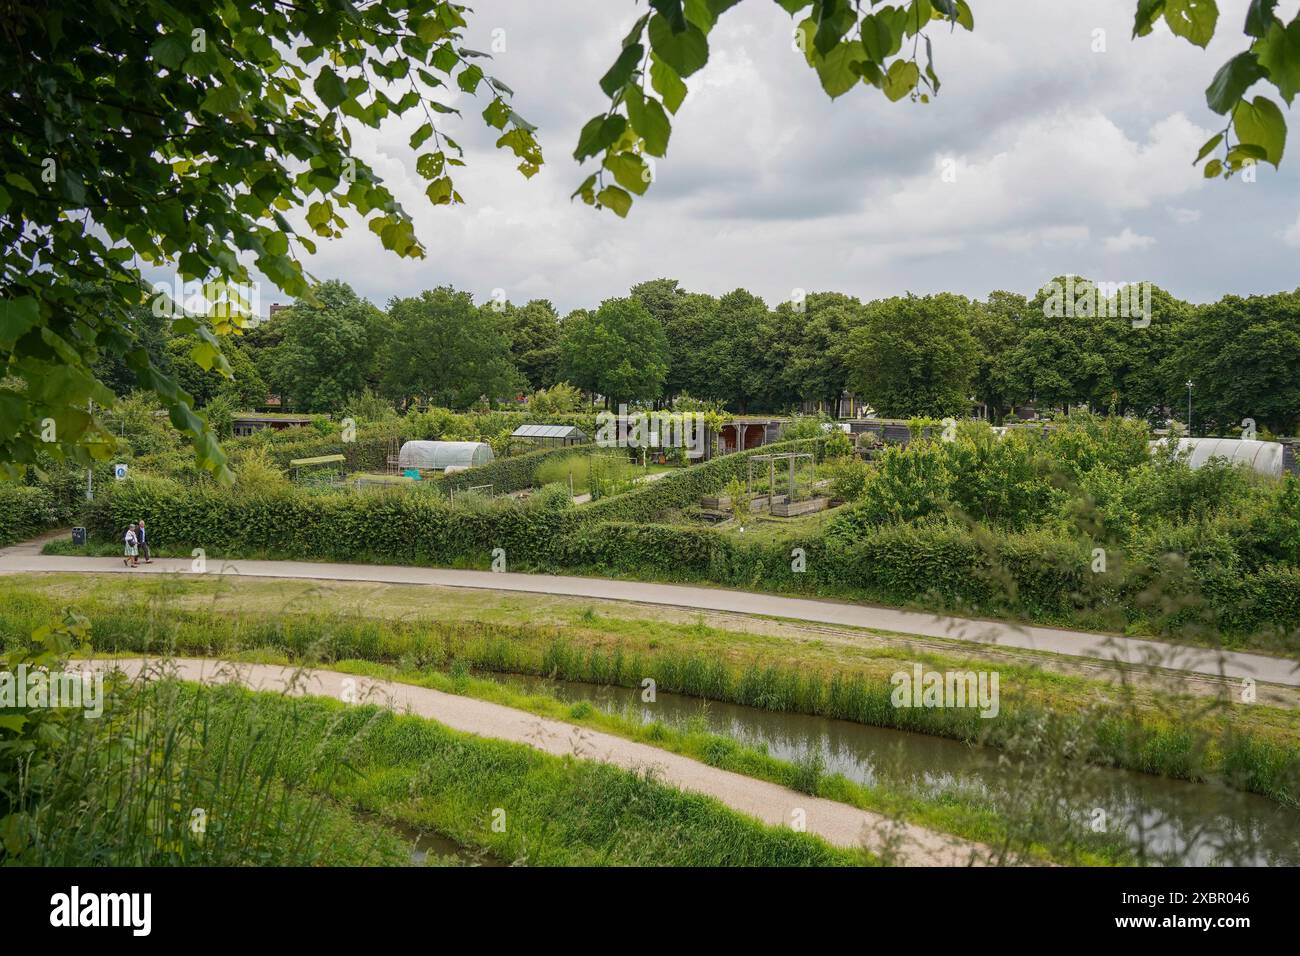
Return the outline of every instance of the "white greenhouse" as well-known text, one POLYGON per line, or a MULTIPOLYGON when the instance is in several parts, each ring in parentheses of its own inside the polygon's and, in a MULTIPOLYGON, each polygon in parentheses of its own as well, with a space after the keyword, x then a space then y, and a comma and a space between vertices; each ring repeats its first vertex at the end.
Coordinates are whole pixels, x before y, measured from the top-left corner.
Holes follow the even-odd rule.
MULTIPOLYGON (((1201 467, 1213 458, 1223 459, 1233 464, 1246 464, 1256 472, 1273 477, 1280 477, 1283 472, 1284 445, 1278 443, 1255 440, 1222 438, 1184 438, 1178 440, 1178 455, 1185 458, 1192 469, 1201 467)), ((1162 443, 1153 441, 1152 448, 1162 443)))
POLYGON ((486 464, 495 458, 491 448, 487 443, 463 441, 435 441, 417 440, 405 442, 401 447, 398 456, 398 465, 401 470, 427 470, 446 471, 450 469, 461 470, 486 464))

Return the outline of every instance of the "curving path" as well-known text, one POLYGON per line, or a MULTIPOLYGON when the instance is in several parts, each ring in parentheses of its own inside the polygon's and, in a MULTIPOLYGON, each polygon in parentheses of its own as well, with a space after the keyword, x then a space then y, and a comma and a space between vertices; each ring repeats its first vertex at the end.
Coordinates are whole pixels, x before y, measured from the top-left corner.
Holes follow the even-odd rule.
POLYGON ((798 810, 803 812, 806 830, 839 847, 867 849, 904 865, 931 866, 973 865, 988 859, 989 848, 975 843, 721 769, 641 743, 493 703, 402 683, 378 681, 333 671, 191 659, 136 659, 86 662, 95 666, 120 668, 131 677, 167 675, 198 682, 238 682, 252 689, 372 703, 430 718, 459 731, 525 744, 551 754, 600 761, 635 771, 652 770, 662 782, 716 798, 729 807, 772 826, 791 826, 798 810))
MULTIPOLYGON (((584 577, 397 566, 295 561, 221 560, 209 560, 204 573, 250 576, 426 585, 559 595, 667 606, 688 610, 721 611, 888 631, 903 634, 996 645, 1232 679, 1247 679, 1300 687, 1300 662, 1262 654, 1183 646, 1158 641, 996 621, 970 619, 828 600, 798 598, 715 588, 584 577)), ((187 559, 155 559, 154 564, 127 570, 117 558, 40 555, 38 541, 0 551, 0 574, 27 572, 84 572, 140 575, 171 572, 194 573, 187 559)))

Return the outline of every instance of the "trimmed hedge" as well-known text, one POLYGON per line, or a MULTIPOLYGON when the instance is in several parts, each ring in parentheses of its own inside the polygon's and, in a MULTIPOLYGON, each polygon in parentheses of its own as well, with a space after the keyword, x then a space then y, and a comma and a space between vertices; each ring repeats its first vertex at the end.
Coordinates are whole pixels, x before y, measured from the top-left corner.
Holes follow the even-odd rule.
POLYGON ((701 497, 722 488, 732 479, 745 477, 745 462, 756 455, 793 451, 809 451, 820 460, 825 440, 820 438, 780 442, 745 451, 719 456, 623 494, 598 501, 583 508, 584 521, 652 521, 667 511, 696 504, 701 497))
POLYGON ((166 479, 128 480, 92 512, 92 527, 97 535, 114 538, 129 522, 143 517, 149 524, 151 543, 157 546, 201 547, 214 553, 287 555, 307 559, 355 559, 364 557, 397 563, 452 564, 488 554, 495 548, 505 548, 511 562, 541 559, 547 543, 565 531, 572 509, 566 495, 539 494, 524 502, 502 499, 455 503, 411 489, 315 490, 286 485, 244 494, 210 486, 187 487, 166 479))
POLYGON ((46 487, 0 483, 0 547, 33 538, 51 528, 71 520, 72 509, 60 501, 57 495, 46 487))
POLYGON ((1071 622, 1082 609, 1117 631, 1148 614, 1168 628, 1195 621, 1227 634, 1275 635, 1278 645, 1296 650, 1295 634, 1287 635, 1300 619, 1300 569, 1273 565, 1254 575, 1241 575, 1213 563, 1172 578, 1157 565, 1140 559, 1121 572, 1093 574, 1091 544, 1040 532, 994 534, 942 523, 913 525, 893 524, 866 530, 854 539, 796 538, 776 543, 750 540, 714 529, 624 522, 606 522, 580 527, 551 549, 556 567, 591 569, 634 575, 639 573, 751 589, 851 597, 891 605, 923 605, 971 615, 1013 615, 1054 622, 1071 622), (1189 605, 1162 619, 1160 607, 1147 608, 1153 586, 1189 605), (805 571, 793 571, 794 548, 805 551, 805 571))
POLYGON ((439 489, 460 491, 479 485, 491 484, 494 496, 533 487, 538 469, 546 462, 576 455, 589 455, 601 450, 593 443, 573 446, 541 449, 517 455, 495 459, 491 463, 448 475, 442 475, 433 480, 439 489))

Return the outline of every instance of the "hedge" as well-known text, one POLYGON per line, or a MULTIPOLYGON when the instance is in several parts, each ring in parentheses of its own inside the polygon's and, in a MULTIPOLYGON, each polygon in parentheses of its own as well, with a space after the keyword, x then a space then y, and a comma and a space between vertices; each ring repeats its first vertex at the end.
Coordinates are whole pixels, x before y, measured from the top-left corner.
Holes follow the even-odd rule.
POLYGON ((756 541, 716 529, 627 522, 603 522, 577 528, 551 549, 554 566, 636 575, 642 574, 768 591, 844 596, 891 605, 917 605, 974 615, 1012 615, 1068 623, 1084 608, 1116 630, 1149 615, 1168 630, 1195 621, 1224 634, 1253 634, 1266 640, 1271 632, 1278 647, 1295 649, 1295 636, 1286 632, 1300 621, 1300 569, 1273 565, 1256 574, 1241 575, 1218 566, 1195 568, 1187 576, 1170 578, 1159 568, 1139 559, 1117 574, 1093 574, 1091 544, 1039 531, 1016 534, 981 532, 950 524, 887 525, 867 530, 851 540, 820 537, 794 538, 780 542, 756 541), (1155 587, 1173 597, 1178 613, 1167 614, 1160 606, 1146 608, 1155 587), (794 548, 804 549, 804 571, 794 571, 794 548))
POLYGON ((0 547, 30 539, 54 527, 71 520, 71 508, 60 501, 57 495, 46 487, 0 483, 0 547))
POLYGON ((589 455, 599 450, 599 446, 590 443, 574 446, 540 449, 536 451, 496 459, 488 464, 448 475, 444 474, 433 480, 440 489, 460 491, 476 486, 492 484, 492 495, 505 494, 534 486, 537 470, 548 461, 578 455, 589 455))
POLYGON ((743 478, 746 473, 745 463, 756 455, 795 451, 808 451, 820 458, 825 439, 805 439, 775 443, 746 451, 718 456, 706 462, 671 473, 666 477, 626 493, 601 500, 582 509, 584 521, 652 521, 667 511, 696 504, 702 496, 718 491, 734 478, 743 478))
POLYGON ((414 489, 316 490, 287 485, 241 493, 211 486, 188 487, 167 479, 147 478, 126 481, 92 511, 91 526, 97 535, 115 539, 131 520, 146 519, 154 547, 201 547, 214 553, 287 555, 307 559, 355 559, 362 557, 395 563, 452 564, 487 555, 495 548, 505 548, 510 562, 543 558, 548 542, 565 532, 572 509, 566 494, 539 494, 524 502, 508 498, 455 503, 414 489))

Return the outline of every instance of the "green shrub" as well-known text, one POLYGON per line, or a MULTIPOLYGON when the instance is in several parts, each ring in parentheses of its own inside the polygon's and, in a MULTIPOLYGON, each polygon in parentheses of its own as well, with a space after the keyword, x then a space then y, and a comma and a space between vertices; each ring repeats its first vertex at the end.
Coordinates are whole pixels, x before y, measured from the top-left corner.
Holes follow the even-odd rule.
POLYGON ((0 547, 32 538, 71 519, 72 509, 67 503, 59 501, 51 490, 45 487, 20 485, 0 482, 0 547))

